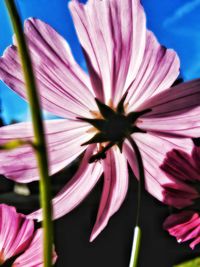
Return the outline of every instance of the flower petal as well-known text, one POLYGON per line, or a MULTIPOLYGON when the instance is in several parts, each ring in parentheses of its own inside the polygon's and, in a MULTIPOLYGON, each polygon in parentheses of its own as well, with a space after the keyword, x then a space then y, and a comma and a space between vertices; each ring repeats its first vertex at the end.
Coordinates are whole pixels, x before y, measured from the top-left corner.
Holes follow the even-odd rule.
POLYGON ((128 87, 129 85, 135 77, 141 63, 144 51, 146 34, 146 21, 144 12, 139 0, 125 0, 113 1, 115 0, 105 1, 89 0, 86 4, 82 4, 75 0, 70 2, 70 8, 78 36, 85 53, 92 83, 97 97, 102 101, 104 100, 107 104, 111 99, 116 104, 122 95, 124 87, 128 87))
MULTIPOLYGON (((161 164, 161 169, 169 176, 174 178, 178 181, 187 181, 191 183, 196 181, 200 181, 200 173, 199 168, 196 167, 194 162, 192 156, 188 154, 181 150, 179 150, 173 149, 172 151, 168 152, 164 161, 162 165, 161 164)), ((193 148, 192 155, 194 152, 195 148, 193 148)))
POLYGON ((97 217, 91 236, 90 241, 93 241, 106 226, 110 218, 114 213, 118 211, 123 202, 127 192, 128 186, 128 173, 127 162, 123 154, 118 149, 113 149, 107 152, 106 159, 103 161, 104 165, 104 185, 97 217))
MULTIPOLYGON (((56 115, 66 118, 74 118, 81 115, 90 116, 89 109, 94 110, 96 107, 93 95, 91 91, 91 85, 88 77, 77 64, 74 60, 67 42, 53 29, 50 26, 39 20, 31 18, 25 21, 25 33, 28 43, 34 69, 36 80, 40 95, 43 108, 56 115)), ((2 58, 0 58, 0 78, 13 90, 27 100, 23 75, 21 69, 21 64, 17 52, 16 46, 11 46, 6 49, 2 58)))
POLYGON ((146 101, 139 109, 152 109, 152 111, 145 114, 137 124, 138 127, 147 131, 153 131, 159 133, 163 133, 169 136, 198 137, 200 132, 200 122, 199 118, 200 110, 200 79, 180 84, 165 91, 146 101))
POLYGON ((29 245, 32 239, 33 235, 34 228, 34 224, 32 220, 27 219, 24 215, 17 213, 15 208, 4 204, 0 204, 0 261, 1 263, 14 256, 17 255, 25 250, 29 245))
POLYGON ((127 95, 128 108, 128 112, 135 111, 144 102, 153 96, 156 95, 171 86, 177 78, 179 74, 180 63, 176 52, 171 49, 167 49, 159 44, 156 38, 152 32, 148 31, 147 33, 147 37, 145 51, 140 68, 135 79, 130 87, 128 97, 127 95))
MULTIPOLYGON (((43 267, 43 248, 42 233, 43 229, 38 229, 36 232, 34 237, 30 245, 26 251, 15 260, 12 266, 13 267, 43 267)), ((53 248, 52 257, 52 264, 55 264, 57 257, 55 250, 53 248)))
MULTIPOLYGON (((199 195, 196 190, 182 181, 178 181, 167 175, 160 167, 164 161, 167 152, 174 148, 181 149, 185 151, 190 153, 192 149, 193 144, 190 139, 179 139, 167 138, 162 136, 158 136, 151 134, 143 134, 137 133, 132 135, 138 146, 142 155, 145 172, 145 186, 147 191, 159 200, 167 204, 180 208, 191 204, 193 199, 197 198, 199 195)), ((127 141, 124 145, 124 152, 131 167, 136 177, 138 177, 137 162, 130 146, 127 141)))
MULTIPOLYGON (((76 207, 89 193, 93 188, 99 179, 102 173, 102 165, 98 162, 89 164, 88 162, 94 151, 95 145, 90 145, 87 149, 84 155, 83 159, 79 168, 73 177, 62 189, 52 201, 53 209, 53 218, 56 219, 61 217, 68 213, 76 207)), ((42 219, 42 213, 41 209, 40 209, 27 216, 29 218, 36 219, 40 222, 42 219)))
MULTIPOLYGON (((45 121, 45 129, 49 155, 50 175, 54 174, 66 166, 70 163, 86 149, 81 144, 85 142, 90 138, 90 134, 85 132, 90 128, 85 123, 65 120, 52 120, 50 121, 45 121)), ((0 173, 12 180, 24 183, 30 182, 39 179, 38 174, 37 162, 36 161, 33 149, 30 145, 25 145, 12 150, 7 151, 0 150, 0 173)), ((33 140, 32 125, 29 121, 26 123, 20 123, 0 128, 0 144, 2 144, 16 139, 29 140, 33 140)))
POLYGON ((198 170, 200 176, 199 166, 200 160, 200 147, 196 146, 194 146, 194 148, 192 152, 192 157, 194 164, 195 168, 198 170))
POLYGON ((177 240, 179 243, 194 239, 193 242, 191 242, 190 246, 193 250, 197 244, 200 243, 200 218, 199 214, 193 211, 187 210, 189 211, 183 211, 177 214, 173 214, 168 217, 165 221, 163 225, 164 229, 168 231, 170 235, 175 236, 177 240))

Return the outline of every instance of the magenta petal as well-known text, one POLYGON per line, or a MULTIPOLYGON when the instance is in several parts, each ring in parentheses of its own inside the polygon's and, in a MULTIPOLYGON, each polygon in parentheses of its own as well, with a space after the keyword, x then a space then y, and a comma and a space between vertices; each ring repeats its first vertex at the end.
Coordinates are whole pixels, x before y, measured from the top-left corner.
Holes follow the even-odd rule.
MULTIPOLYGON (((67 42, 53 29, 45 23, 39 20, 31 18, 25 21, 25 32, 28 42, 36 78, 37 86, 38 86, 43 108, 48 111, 56 115, 66 118, 73 118, 84 115, 87 117, 91 115, 89 110, 95 110, 96 107, 90 83, 89 78, 77 64, 74 60, 67 42)), ((26 99, 26 94, 20 61, 17 52, 16 46, 10 46, 4 53, 3 57, 0 60, 0 78, 12 89, 21 96, 26 99)))
POLYGON ((147 33, 147 37, 145 51, 143 58, 142 63, 135 79, 130 87, 128 97, 127 95, 128 108, 128 112, 137 110, 143 102, 147 101, 147 100, 168 88, 172 85, 177 78, 179 74, 180 63, 176 52, 170 49, 167 49, 160 45, 152 32, 148 31, 147 33))
MULTIPOLYGON (((145 183, 147 191, 159 200, 167 204, 180 208, 191 204, 193 199, 197 198, 199 195, 196 190, 182 181, 178 181, 168 176, 160 167, 164 161, 167 152, 174 148, 181 149, 187 152, 191 153, 193 145, 192 141, 189 139, 178 139, 168 138, 161 136, 149 134, 138 134, 140 133, 132 135, 137 143, 141 153, 145 170, 145 183)), ((129 145, 127 141, 124 146, 124 152, 128 161, 134 172, 137 178, 138 176, 136 161, 129 145)))
POLYGON ((168 231, 170 235, 175 236, 178 242, 184 242, 193 239, 193 242, 191 242, 190 246, 193 250, 198 243, 200 243, 200 218, 199 214, 193 211, 182 211, 181 213, 175 214, 170 215, 165 221, 163 225, 164 229, 168 231))
POLYGON ((199 237, 194 240, 194 241, 190 243, 190 247, 191 249, 195 249, 195 246, 200 243, 200 235, 199 237))
POLYGON ((34 224, 32 220, 27 219, 24 215, 17 213, 15 208, 4 204, 0 204, 0 262, 3 262, 12 257, 22 252, 27 248, 31 241, 33 236, 34 226, 34 224))
MULTIPOLYGON (((54 120, 50 121, 45 121, 45 129, 48 146, 50 169, 50 174, 54 174, 66 166, 70 163, 79 155, 85 150, 85 147, 81 146, 81 144, 87 141, 90 137, 90 135, 86 133, 89 128, 85 123, 73 121, 63 120, 54 120)), ((16 149, 8 151, 0 150, 0 173, 11 179, 15 181, 24 183, 33 181, 38 179, 38 169, 33 150, 30 145, 26 145, 16 149)), ((0 128, 0 144, 13 140, 17 139, 28 140, 32 140, 33 136, 32 131, 32 126, 30 122, 25 123, 20 123, 0 128)))
MULTIPOLYGON (((162 165, 161 166, 162 170, 169 176, 174 178, 178 181, 188 181, 192 182, 196 181, 200 181, 200 172, 199 167, 195 166, 195 162, 193 160, 192 156, 188 154, 181 150, 177 150, 175 149, 167 153, 166 157, 162 165)), ((192 152, 193 152, 197 149, 195 148, 194 148, 192 152)))
MULTIPOLYGON (((26 251, 15 260, 12 266, 13 267, 43 267, 43 248, 42 233, 43 229, 38 229, 36 232, 34 237, 30 245, 26 251)), ((53 250, 52 255, 52 263, 53 265, 56 261, 57 257, 55 250, 53 250)))
POLYGON ((152 111, 143 116, 139 122, 138 120, 137 126, 147 131, 153 131, 159 133, 163 133, 169 136, 174 136, 181 137, 179 136, 190 137, 199 137, 200 129, 200 122, 199 118, 200 106, 200 79, 180 84, 165 91, 146 101, 140 108, 143 109, 149 108, 153 110, 152 111))
POLYGON ((200 176, 199 162, 200 164, 200 147, 194 146, 194 148, 192 152, 192 158, 196 169, 198 170, 200 176))
POLYGON ((128 184, 128 173, 127 162, 123 154, 122 155, 118 149, 113 149, 108 152, 105 160, 103 161, 104 165, 104 185, 101 200, 97 217, 91 236, 90 241, 93 241, 106 226, 110 218, 114 213, 118 211, 123 202, 127 192, 128 184))
MULTIPOLYGON (((95 145, 89 146, 84 155, 83 159, 79 168, 75 174, 71 179, 62 189, 53 200, 52 204, 53 206, 53 218, 56 219, 61 217, 68 213, 76 207, 89 193, 93 188, 99 179, 102 173, 102 167, 100 162, 93 163, 89 164, 88 162, 94 151, 95 145)), ((41 209, 34 212, 28 216, 29 218, 36 219, 41 222, 42 218, 42 214, 41 209)))
POLYGON ((146 34, 146 22, 144 12, 139 0, 108 1, 90 1, 86 4, 82 4, 77 1, 71 1, 69 6, 71 11, 78 36, 85 53, 88 66, 91 75, 91 79, 97 97, 101 100, 105 100, 106 104, 111 98, 116 105, 122 95, 125 86, 128 87, 136 75, 139 67, 141 63, 144 51, 146 34))

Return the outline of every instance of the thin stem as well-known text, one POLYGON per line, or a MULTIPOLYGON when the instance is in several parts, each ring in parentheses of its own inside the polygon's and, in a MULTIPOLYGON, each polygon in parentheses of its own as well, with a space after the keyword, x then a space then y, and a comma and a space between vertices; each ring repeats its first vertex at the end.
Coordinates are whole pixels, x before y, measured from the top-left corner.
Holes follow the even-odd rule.
POLYGON ((133 242, 131 256, 130 260, 129 267, 137 267, 139 253, 140 249, 141 237, 141 230, 139 226, 136 226, 134 230, 134 233, 133 242))
POLYGON ((136 225, 139 225, 140 216, 141 200, 141 191, 143 187, 144 189, 145 184, 145 180, 144 169, 142 157, 139 149, 135 141, 130 137, 128 137, 128 141, 129 141, 134 151, 136 156, 137 162, 139 173, 138 190, 138 197, 137 210, 136 225))
POLYGON ((132 147, 134 151, 136 156, 139 173, 138 190, 138 198, 137 209, 136 224, 134 232, 133 245, 131 254, 131 258, 129 267, 136 267, 137 265, 139 252, 140 248, 141 238, 141 230, 139 226, 140 217, 141 201, 141 191, 144 186, 145 182, 144 168, 141 154, 139 149, 135 141, 130 137, 128 137, 128 140, 132 147))
POLYGON ((12 24, 16 37, 18 46, 18 50, 20 57, 22 65, 27 92, 28 99, 30 106, 31 115, 33 126, 34 138, 33 142, 35 146, 35 152, 39 171, 40 181, 40 198, 41 204, 43 211, 43 227, 44 235, 43 239, 44 263, 44 267, 48 267, 52 266, 52 252, 53 234, 53 230, 51 218, 52 213, 51 204, 51 198, 50 181, 48 171, 48 159, 42 117, 38 95, 32 66, 23 30, 22 24, 15 5, 14 0, 5 0, 6 5, 9 13, 12 24))

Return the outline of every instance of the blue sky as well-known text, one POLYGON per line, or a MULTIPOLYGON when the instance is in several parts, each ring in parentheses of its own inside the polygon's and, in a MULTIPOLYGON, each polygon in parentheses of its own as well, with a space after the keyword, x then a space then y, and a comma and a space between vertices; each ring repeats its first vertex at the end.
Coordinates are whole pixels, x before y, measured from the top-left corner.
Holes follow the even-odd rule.
MULTIPOLYGON (((188 80, 199 77, 200 71, 200 25, 199 21, 200 7, 200 0, 175 0, 171 1, 167 0, 142 0, 147 16, 148 28, 154 32, 161 43, 166 46, 176 50, 181 60, 181 69, 184 79, 188 80)), ((85 63, 75 32, 71 18, 67 6, 68 0, 53 0, 49 1, 45 0, 17 0, 16 2, 23 20, 31 16, 39 18, 50 24, 52 26, 62 35, 66 38, 70 45, 73 53, 77 61, 84 67, 85 63)), ((13 119, 18 120, 26 120, 29 118, 27 104, 1 82, 0 83, 0 95, 2 103, 4 120, 8 123, 13 119)), ((4 50, 12 41, 12 32, 4 4, 4 1, 0 1, 0 17, 1 21, 0 26, 0 54, 1 56, 4 50)), ((50 115, 45 114, 47 118, 50 115)))

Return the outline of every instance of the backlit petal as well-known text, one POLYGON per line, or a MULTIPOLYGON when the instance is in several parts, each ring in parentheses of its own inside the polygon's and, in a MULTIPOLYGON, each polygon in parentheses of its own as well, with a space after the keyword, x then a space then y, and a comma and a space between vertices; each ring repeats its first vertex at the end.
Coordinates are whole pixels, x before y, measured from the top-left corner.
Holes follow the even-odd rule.
MULTIPOLYGON (((181 149, 189 153, 191 153, 193 145, 192 141, 189 139, 179 139, 167 138, 162 136, 158 136, 149 134, 141 134, 137 133, 132 135, 138 146, 142 155, 145 172, 145 182, 146 190, 155 197, 159 200, 165 203, 179 208, 192 204, 192 200, 198 197, 199 195, 196 190, 182 181, 178 181, 167 175, 160 167, 164 161, 167 152, 174 148, 181 149)), ((124 152, 130 165, 134 172, 137 178, 138 177, 137 162, 130 146, 127 141, 124 146, 124 152)))
POLYGON ((196 245, 200 243, 200 217, 198 213, 194 211, 190 210, 186 210, 188 211, 183 211, 179 213, 170 215, 165 221, 163 225, 164 229, 168 231, 170 235, 175 236, 178 242, 180 243, 193 239, 193 240, 190 244, 190 248, 194 249, 196 245))
POLYGON ((168 136, 181 137, 181 136, 188 137, 199 137, 200 133, 200 122, 199 118, 200 108, 200 79, 180 84, 165 91, 146 101, 140 108, 143 109, 149 108, 153 110, 146 114, 138 121, 137 126, 147 131, 153 131, 157 133, 162 133, 168 136))
MULTIPOLYGON (((162 170, 169 176, 174 178, 178 181, 184 181, 189 182, 192 187, 192 183, 200 181, 200 173, 199 166, 195 166, 195 163, 191 155, 184 152, 185 151, 180 150, 172 149, 174 150, 168 152, 162 165, 161 166, 162 170)), ((196 149, 197 148, 193 148, 192 155, 196 149)))
MULTIPOLYGON (((68 213, 76 207, 89 193, 93 188, 99 179, 102 173, 102 167, 100 162, 93 163, 89 164, 88 162, 90 158, 94 151, 95 145, 90 145, 86 151, 84 155, 83 159, 79 168, 75 174, 71 179, 62 189, 52 201, 53 209, 53 218, 56 219, 61 217, 68 213)), ((40 222, 42 219, 42 214, 41 210, 37 210, 28 216, 29 218, 36 219, 40 222)))
MULTIPOLYGON (((80 145, 87 141, 91 136, 87 133, 86 133, 89 128, 85 123, 65 120, 53 120, 49 121, 45 121, 45 129, 49 155, 50 175, 54 174, 72 162, 76 157, 82 153, 86 148, 80 145)), ((0 173, 15 181, 24 183, 33 181, 39 179, 38 174, 38 170, 33 149, 30 145, 25 145, 9 151, 3 150, 0 151, 0 173)), ((2 144, 17 139, 21 139, 24 141, 33 139, 32 126, 30 122, 25 123, 20 123, 0 128, 0 144, 2 144)))
MULTIPOLYGON (((89 78, 77 64, 73 58, 71 51, 66 41, 53 29, 50 26, 39 20, 31 18, 25 21, 25 33, 28 41, 29 49, 31 56, 42 105, 44 109, 56 115, 66 118, 74 118, 77 116, 84 115, 87 117, 91 115, 89 110, 94 110, 96 107, 91 89, 89 78)), ((0 78, 13 90, 27 100, 23 75, 21 69, 21 64, 17 52, 17 47, 14 45, 7 48, 2 58, 0 58, 0 78)))
POLYGON ((132 81, 127 98, 128 107, 127 112, 136 111, 141 105, 141 104, 153 96, 163 91, 171 86, 177 78, 179 74, 180 63, 176 52, 171 49, 166 49, 165 47, 161 46, 152 32, 148 31, 147 34, 146 44, 145 51, 140 68, 134 81, 132 81))
MULTIPOLYGON (((42 267, 44 266, 43 261, 43 247, 42 232, 43 230, 42 229, 38 229, 36 232, 34 237, 30 245, 26 251, 15 260, 12 266, 13 267, 42 267)), ((52 258, 52 264, 54 264, 56 262, 57 256, 55 251, 53 247, 52 258)))
POLYGON ((32 239, 33 235, 34 228, 34 224, 32 220, 27 219, 24 215, 17 213, 15 208, 4 204, 0 204, 0 262, 3 262, 12 257, 24 251, 29 245, 32 239))
POLYGON ((78 36, 85 53, 91 79, 96 95, 102 102, 104 99, 107 104, 111 99, 115 104, 119 101, 125 87, 128 87, 136 75, 142 60, 145 46, 146 32, 146 21, 144 11, 139 0, 113 0, 109 1, 89 0, 86 4, 82 4, 77 1, 70 1, 70 7, 78 36))
POLYGON ((104 185, 97 217, 91 236, 90 241, 93 241, 106 226, 110 218, 114 213, 118 211, 123 202, 127 192, 128 184, 128 174, 127 161, 122 153, 121 154, 118 148, 108 151, 106 158, 103 162, 104 164, 104 185))

